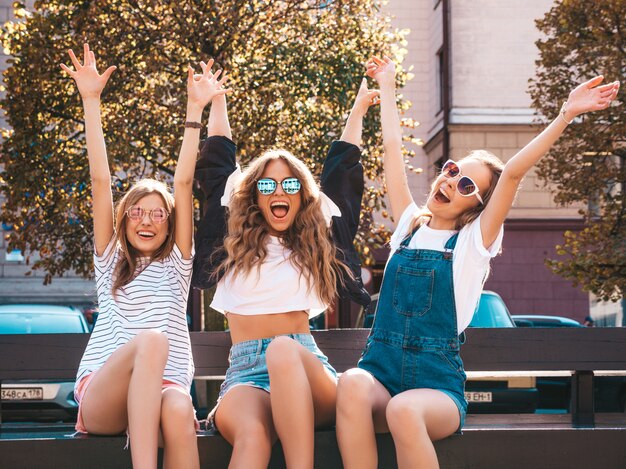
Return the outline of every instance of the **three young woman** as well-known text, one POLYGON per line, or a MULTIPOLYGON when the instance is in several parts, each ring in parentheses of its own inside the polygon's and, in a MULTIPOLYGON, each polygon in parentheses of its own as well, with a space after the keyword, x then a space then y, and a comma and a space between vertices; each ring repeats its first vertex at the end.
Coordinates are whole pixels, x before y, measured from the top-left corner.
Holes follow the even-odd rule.
POLYGON ((378 82, 380 89, 385 178, 396 229, 391 240, 391 255, 386 266, 374 323, 358 367, 342 374, 338 387, 337 436, 345 468, 377 468, 376 432, 391 432, 395 444, 399 468, 436 468, 438 464, 432 441, 443 438, 462 428, 467 406, 464 396, 465 374, 459 352, 462 332, 470 322, 488 272, 490 260, 499 252, 503 234, 503 224, 523 177, 559 137, 572 120, 583 113, 606 108, 617 95, 619 83, 600 85, 603 77, 597 77, 579 86, 571 92, 559 115, 546 129, 504 165, 494 155, 482 150, 472 152, 459 162, 447 161, 433 184, 425 206, 418 209, 409 190, 401 150, 401 131, 395 96, 395 65, 391 60, 374 58, 367 62, 367 74, 378 82))
POLYGON ((160 432, 164 449, 164 468, 199 467, 195 414, 189 392, 194 372, 186 315, 186 308, 192 270, 193 252, 192 184, 200 132, 198 123, 204 108, 214 96, 226 93, 218 71, 214 76, 206 66, 204 73, 195 77, 190 67, 187 85, 187 122, 174 179, 174 197, 163 183, 148 178, 135 183, 118 203, 114 215, 110 176, 100 113, 100 95, 115 67, 110 67, 101 75, 97 72, 95 56, 86 43, 82 65, 70 49, 69 54, 74 67, 61 66, 75 81, 83 102, 88 156, 92 187, 96 282, 100 314, 81 361, 76 380, 75 395, 79 405, 77 431, 103 435, 127 432, 132 442, 132 461, 135 468, 156 468, 160 432))
POLYGON ((395 99, 395 66, 390 60, 370 59, 366 72, 380 85, 381 115, 385 153, 384 168, 392 211, 397 221, 374 324, 358 368, 346 372, 337 383, 336 373, 309 333, 308 319, 325 310, 338 292, 362 303, 368 302, 358 276, 358 262, 352 243, 358 224, 363 182, 359 148, 363 117, 379 93, 361 86, 340 141, 331 146, 318 187, 306 165, 284 150, 268 151, 239 173, 226 110, 224 82, 210 72, 211 64, 203 64, 201 76, 189 71, 187 124, 174 180, 174 198, 161 183, 146 179, 135 184, 118 204, 114 223, 110 177, 100 115, 100 94, 115 67, 98 74, 93 53, 85 44, 84 65, 69 51, 75 70, 62 66, 75 80, 83 100, 93 197, 95 260, 100 316, 79 368, 75 393, 80 404, 77 431, 112 435, 129 429, 134 467, 155 467, 159 428, 163 437, 166 467, 198 467, 193 408, 188 390, 194 373, 185 315, 193 254, 191 192, 202 110, 213 99, 208 128, 195 175, 205 195, 205 211, 198 233, 199 255, 195 263, 194 284, 202 288, 218 285, 212 306, 227 315, 233 344, 228 372, 217 404, 209 419, 233 446, 231 467, 267 467, 273 442, 280 437, 288 467, 313 467, 313 429, 334 423, 337 404, 337 434, 345 467, 377 467, 375 432, 390 431, 394 438, 400 467, 438 467, 432 441, 446 437, 462 427, 467 405, 463 393, 465 376, 459 355, 460 335, 470 321, 493 256, 500 250, 503 223, 523 175, 543 156, 573 118, 585 112, 605 108, 617 94, 618 84, 600 85, 600 76, 573 89, 559 117, 505 165, 486 151, 473 152, 460 162, 445 162, 423 209, 416 206, 409 191, 401 151, 401 133, 395 99))

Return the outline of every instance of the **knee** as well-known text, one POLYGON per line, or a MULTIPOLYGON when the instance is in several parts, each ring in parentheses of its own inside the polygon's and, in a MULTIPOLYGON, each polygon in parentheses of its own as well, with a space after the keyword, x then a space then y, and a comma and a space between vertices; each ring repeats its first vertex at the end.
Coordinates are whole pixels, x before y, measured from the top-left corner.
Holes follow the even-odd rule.
POLYGON ((139 333, 133 340, 136 346, 135 363, 159 365, 164 367, 167 361, 169 350, 169 344, 167 335, 157 330, 147 330, 139 333))
POLYGON ((373 388, 370 376, 366 375, 362 370, 355 369, 344 372, 339 379, 337 391, 337 411, 343 413, 350 413, 366 409, 370 412, 372 406, 371 397, 373 388))
POLYGON ((301 363, 298 352, 299 344, 291 338, 286 336, 275 337, 268 346, 266 352, 266 359, 268 370, 280 373, 284 372, 287 373, 301 363))
POLYGON ((195 423, 195 413, 190 399, 186 396, 181 395, 174 399, 168 399, 166 394, 163 399, 161 409, 161 426, 166 444, 173 441, 182 442, 196 437, 195 423))
POLYGON ((390 400, 386 408, 386 419, 390 430, 395 439, 405 434, 415 436, 423 433, 427 434, 424 416, 424 403, 415 399, 408 399, 401 395, 397 395, 390 400))
POLYGON ((256 420, 250 420, 244 423, 240 424, 234 437, 233 446, 237 446, 244 449, 257 452, 270 451, 273 444, 272 437, 272 433, 269 425, 261 421, 254 419, 256 420))

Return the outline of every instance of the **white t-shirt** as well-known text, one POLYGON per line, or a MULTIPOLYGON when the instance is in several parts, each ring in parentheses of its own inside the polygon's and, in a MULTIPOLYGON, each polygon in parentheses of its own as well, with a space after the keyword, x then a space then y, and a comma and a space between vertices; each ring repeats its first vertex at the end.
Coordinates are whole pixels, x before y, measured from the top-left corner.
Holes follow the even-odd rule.
POLYGON ((194 368, 186 315, 186 311, 193 261, 193 249, 191 259, 184 259, 178 247, 174 245, 171 254, 163 260, 150 263, 132 281, 117 292, 117 300, 113 297, 111 289, 113 271, 121 253, 114 236, 101 256, 94 255, 95 272, 99 310, 97 321, 79 366, 76 383, 84 376, 99 369, 113 352, 136 336, 139 332, 150 329, 159 330, 167 335, 169 343, 169 354, 163 378, 190 389, 194 374, 194 368))
MULTIPOLYGON (((500 252, 503 235, 502 226, 495 241, 488 249, 484 248, 479 217, 471 223, 465 226, 460 230, 453 256, 453 280, 457 319, 457 325, 459 334, 470 324, 481 294, 491 258, 495 257, 500 252)), ((408 245, 409 249, 426 249, 438 251, 444 251, 445 244, 456 231, 452 230, 435 230, 423 224, 412 237, 408 245)), ((419 210, 415 203, 411 203, 404 211, 392 236, 390 242, 391 251, 390 256, 396 251, 405 237, 409 234, 413 221, 419 210)))
POLYGON ((309 288, 309 283, 299 270, 290 260, 291 250, 283 245, 279 237, 269 236, 267 247, 267 255, 259 270, 255 267, 246 275, 241 273, 235 274, 232 270, 222 277, 218 283, 211 307, 222 313, 228 312, 243 315, 258 315, 280 313, 294 311, 307 311, 310 318, 319 315, 328 307, 317 295, 315 290, 309 288))

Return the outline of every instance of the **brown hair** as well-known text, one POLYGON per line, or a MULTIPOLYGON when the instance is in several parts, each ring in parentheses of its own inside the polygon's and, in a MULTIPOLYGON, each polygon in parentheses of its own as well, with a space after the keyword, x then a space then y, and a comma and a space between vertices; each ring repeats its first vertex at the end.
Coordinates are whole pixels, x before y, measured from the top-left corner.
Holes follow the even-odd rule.
POLYGON ((255 183, 262 175, 268 163, 279 159, 285 162, 293 173, 301 182, 301 207, 290 227, 282 235, 282 243, 292 251, 291 260, 308 282, 309 290, 314 289, 320 299, 328 304, 333 301, 337 293, 337 280, 341 281, 340 268, 350 273, 346 266, 336 259, 336 248, 330 239, 330 230, 326 223, 321 209, 320 190, 307 166, 286 150, 270 150, 252 162, 244 172, 235 190, 229 206, 228 233, 224 241, 226 257, 213 275, 217 276, 233 270, 246 275, 255 267, 260 268, 267 254, 266 244, 270 235, 269 227, 257 203, 258 194, 255 183))
POLYGON ((137 274, 137 269, 147 266, 150 262, 165 259, 171 252, 175 242, 175 229, 174 198, 164 183, 153 179, 142 179, 132 186, 117 204, 115 214, 115 237, 120 248, 121 254, 114 269, 113 276, 112 292, 114 296, 116 291, 129 283, 137 274), (135 205, 140 199, 151 194, 158 194, 163 201, 165 208, 170 214, 167 221, 168 227, 166 240, 153 254, 145 265, 138 265, 138 261, 141 256, 137 250, 127 241, 126 230, 127 217, 125 213, 131 205, 135 205))
MULTIPOLYGON (((488 188, 482 190, 480 194, 483 200, 482 204, 478 204, 470 208, 461 214, 457 219, 455 225, 455 230, 459 230, 476 219, 487 205, 494 191, 504 167, 503 162, 491 152, 484 150, 474 150, 462 159, 473 159, 479 161, 489 169, 491 173, 491 178, 488 188)), ((413 220, 411 227, 411 231, 427 221, 432 216, 426 207, 427 206, 423 206, 413 220)), ((436 183, 436 179, 431 186, 431 191, 436 183)))

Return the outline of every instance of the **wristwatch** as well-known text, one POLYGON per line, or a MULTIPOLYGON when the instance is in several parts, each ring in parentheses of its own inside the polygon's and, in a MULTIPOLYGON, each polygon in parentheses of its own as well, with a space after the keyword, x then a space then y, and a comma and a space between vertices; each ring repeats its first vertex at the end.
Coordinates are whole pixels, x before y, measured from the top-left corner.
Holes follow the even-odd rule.
POLYGON ((199 122, 190 121, 186 121, 185 124, 185 128, 191 128, 198 129, 202 129, 203 125, 199 122))

